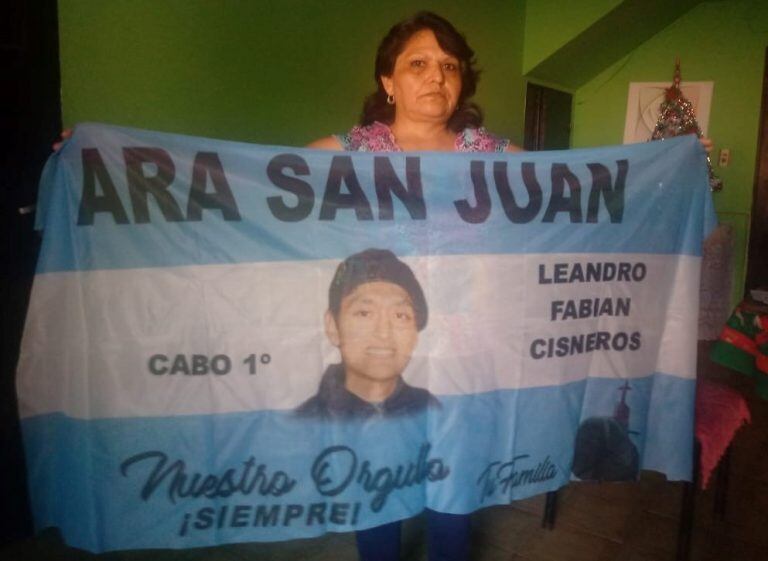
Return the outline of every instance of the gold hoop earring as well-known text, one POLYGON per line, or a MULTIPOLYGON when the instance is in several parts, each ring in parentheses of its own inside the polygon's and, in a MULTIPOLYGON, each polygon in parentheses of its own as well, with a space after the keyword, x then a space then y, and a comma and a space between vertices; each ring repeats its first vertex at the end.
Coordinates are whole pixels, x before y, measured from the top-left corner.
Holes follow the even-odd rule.
POLYGON ((386 99, 388 105, 394 105, 395 101, 394 95, 389 94, 386 99))

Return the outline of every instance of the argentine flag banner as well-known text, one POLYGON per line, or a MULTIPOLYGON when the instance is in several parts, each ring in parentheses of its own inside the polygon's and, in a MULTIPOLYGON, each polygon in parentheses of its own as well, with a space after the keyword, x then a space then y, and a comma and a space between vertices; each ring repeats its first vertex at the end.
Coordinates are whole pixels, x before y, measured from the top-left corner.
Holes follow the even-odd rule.
POLYGON ((275 541, 364 529, 416 515, 425 508, 456 515, 554 490, 573 480, 635 480, 641 470, 655 470, 674 480, 691 479, 699 277, 702 240, 714 222, 703 150, 694 136, 637 145, 541 153, 354 153, 253 145, 87 123, 47 163, 41 183, 38 219, 43 241, 22 344, 17 383, 33 513, 38 527, 58 526, 68 544, 96 552, 146 548, 182 548, 251 541, 275 541))

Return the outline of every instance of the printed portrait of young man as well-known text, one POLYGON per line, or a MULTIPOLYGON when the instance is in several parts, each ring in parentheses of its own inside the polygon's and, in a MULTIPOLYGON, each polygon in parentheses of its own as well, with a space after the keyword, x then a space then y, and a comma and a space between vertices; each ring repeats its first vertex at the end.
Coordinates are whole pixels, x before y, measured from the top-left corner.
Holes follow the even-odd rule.
POLYGON ((368 249, 350 256, 338 266, 329 289, 329 303, 324 319, 325 332, 330 342, 340 350, 341 362, 327 367, 316 394, 295 410, 301 416, 325 418, 362 418, 389 417, 416 413, 430 406, 438 406, 439 402, 428 390, 411 386, 404 381, 402 375, 409 363, 421 332, 427 324, 428 310, 424 293, 411 268, 390 251, 382 249, 368 249))

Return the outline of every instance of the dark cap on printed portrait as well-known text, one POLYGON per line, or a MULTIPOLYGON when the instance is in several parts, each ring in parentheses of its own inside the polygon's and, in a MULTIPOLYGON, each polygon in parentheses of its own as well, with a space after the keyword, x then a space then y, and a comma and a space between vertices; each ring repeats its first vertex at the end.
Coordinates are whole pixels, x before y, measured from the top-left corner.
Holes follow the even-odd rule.
POLYGON ((388 250, 371 248, 350 256, 339 265, 329 288, 329 308, 334 317, 338 317, 342 299, 362 284, 379 281, 388 282, 398 285, 408 293, 415 313, 416 325, 420 332, 426 326, 428 315, 427 304, 421 286, 409 266, 397 258, 395 254, 388 250))

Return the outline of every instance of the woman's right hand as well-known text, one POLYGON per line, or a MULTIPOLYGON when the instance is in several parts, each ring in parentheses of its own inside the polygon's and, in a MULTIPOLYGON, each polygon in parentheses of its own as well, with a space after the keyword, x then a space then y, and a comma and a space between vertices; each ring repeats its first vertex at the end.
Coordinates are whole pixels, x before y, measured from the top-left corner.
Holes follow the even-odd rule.
POLYGON ((52 148, 54 152, 58 152, 63 144, 65 140, 69 139, 72 135, 73 130, 70 128, 66 128, 61 132, 60 139, 52 144, 52 148))

